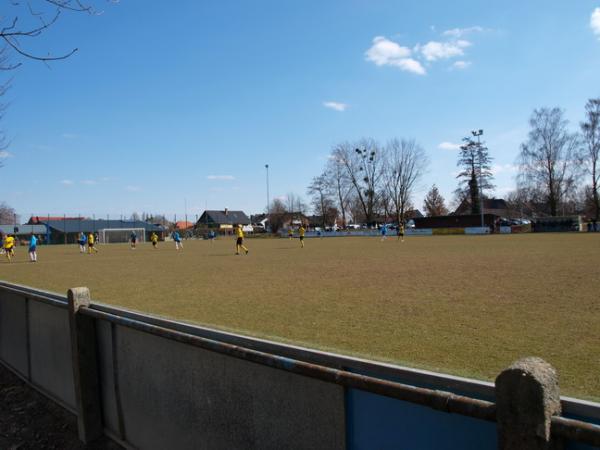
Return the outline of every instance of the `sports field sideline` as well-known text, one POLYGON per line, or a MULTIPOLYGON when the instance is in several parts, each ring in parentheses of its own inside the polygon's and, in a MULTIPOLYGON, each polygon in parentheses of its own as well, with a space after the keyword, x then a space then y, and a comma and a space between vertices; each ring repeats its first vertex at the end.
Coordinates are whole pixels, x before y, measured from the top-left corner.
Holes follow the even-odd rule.
POLYGON ((12 265, 0 259, 0 279, 63 293, 71 286, 88 286, 95 300, 137 310, 242 333, 407 365, 489 380, 518 357, 535 355, 545 358, 559 370, 562 394, 600 400, 600 234, 568 234, 413 237, 400 244, 393 237, 382 243, 378 238, 341 238, 309 239, 302 250, 297 239, 247 239, 250 255, 234 256, 234 240, 225 238, 215 241, 186 241, 184 250, 176 252, 173 243, 162 241, 156 251, 146 242, 133 251, 125 244, 103 245, 97 255, 81 255, 76 246, 39 247, 39 263, 27 263, 27 247, 19 247, 12 265))

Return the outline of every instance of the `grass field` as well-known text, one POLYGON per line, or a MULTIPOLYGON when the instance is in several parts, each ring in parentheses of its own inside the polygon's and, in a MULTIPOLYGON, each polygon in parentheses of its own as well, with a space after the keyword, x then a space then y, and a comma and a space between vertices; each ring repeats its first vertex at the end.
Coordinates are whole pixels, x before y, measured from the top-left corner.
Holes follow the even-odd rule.
POLYGON ((176 252, 172 243, 161 243, 156 251, 147 243, 132 251, 125 245, 101 246, 99 255, 80 255, 76 246, 39 247, 39 263, 27 263, 26 247, 19 247, 13 264, 0 261, 0 279, 63 293, 71 286, 88 286, 95 300, 155 314, 229 330, 412 366, 490 380, 517 358, 533 355, 542 357, 559 369, 563 394, 600 400, 600 235, 578 234, 412 237, 402 244, 393 239, 381 243, 378 238, 340 238, 308 239, 306 249, 300 249, 298 240, 276 239, 248 239, 249 256, 233 256, 233 240, 227 239, 214 242, 186 241, 184 251, 176 252))

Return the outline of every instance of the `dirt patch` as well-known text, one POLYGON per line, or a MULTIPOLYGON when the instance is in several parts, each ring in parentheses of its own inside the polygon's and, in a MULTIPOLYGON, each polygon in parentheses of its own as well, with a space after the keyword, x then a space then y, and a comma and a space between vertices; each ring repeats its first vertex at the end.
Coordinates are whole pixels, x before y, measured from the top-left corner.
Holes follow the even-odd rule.
POLYGON ((76 417, 72 414, 28 386, 19 378, 0 364, 0 448, 10 450, 43 449, 61 449, 70 450, 81 449, 104 450, 117 450, 123 448, 106 438, 86 446, 78 440, 76 417))

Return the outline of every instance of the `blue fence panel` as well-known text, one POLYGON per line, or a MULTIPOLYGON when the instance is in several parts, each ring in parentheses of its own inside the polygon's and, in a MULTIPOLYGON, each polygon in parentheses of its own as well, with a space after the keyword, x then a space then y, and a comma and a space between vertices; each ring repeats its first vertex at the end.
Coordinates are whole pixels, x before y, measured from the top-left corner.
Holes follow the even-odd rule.
POLYGON ((422 450, 439 449, 456 450, 470 448, 495 450, 497 446, 496 424, 458 415, 438 411, 422 406, 354 389, 348 389, 346 396, 347 432, 348 449, 363 449, 394 450, 399 449, 422 450))
MULTIPOLYGON (((565 444, 565 450, 593 450, 599 448, 593 446, 571 441, 567 441, 565 444)), ((562 414, 566 417, 577 420, 580 420, 598 425, 600 425, 600 420, 594 418, 586 417, 579 416, 570 414, 562 414)))

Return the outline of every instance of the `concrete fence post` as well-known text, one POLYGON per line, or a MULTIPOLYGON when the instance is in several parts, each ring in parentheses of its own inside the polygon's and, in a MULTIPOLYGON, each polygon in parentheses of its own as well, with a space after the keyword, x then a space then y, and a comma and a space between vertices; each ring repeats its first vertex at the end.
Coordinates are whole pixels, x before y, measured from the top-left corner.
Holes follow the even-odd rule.
POLYGON ((78 431, 80 440, 85 443, 89 443, 102 436, 103 432, 98 373, 95 325, 94 319, 85 316, 80 313, 81 309, 90 306, 90 293, 88 288, 79 287, 68 289, 69 319, 75 394, 77 409, 78 431))
POLYGON ((502 372, 495 380, 496 403, 497 407, 498 449, 503 450, 515 449, 526 450, 560 450, 564 447, 561 442, 551 438, 551 416, 560 414, 561 410, 560 396, 557 372, 551 365, 539 358, 529 357, 517 361, 502 372))

